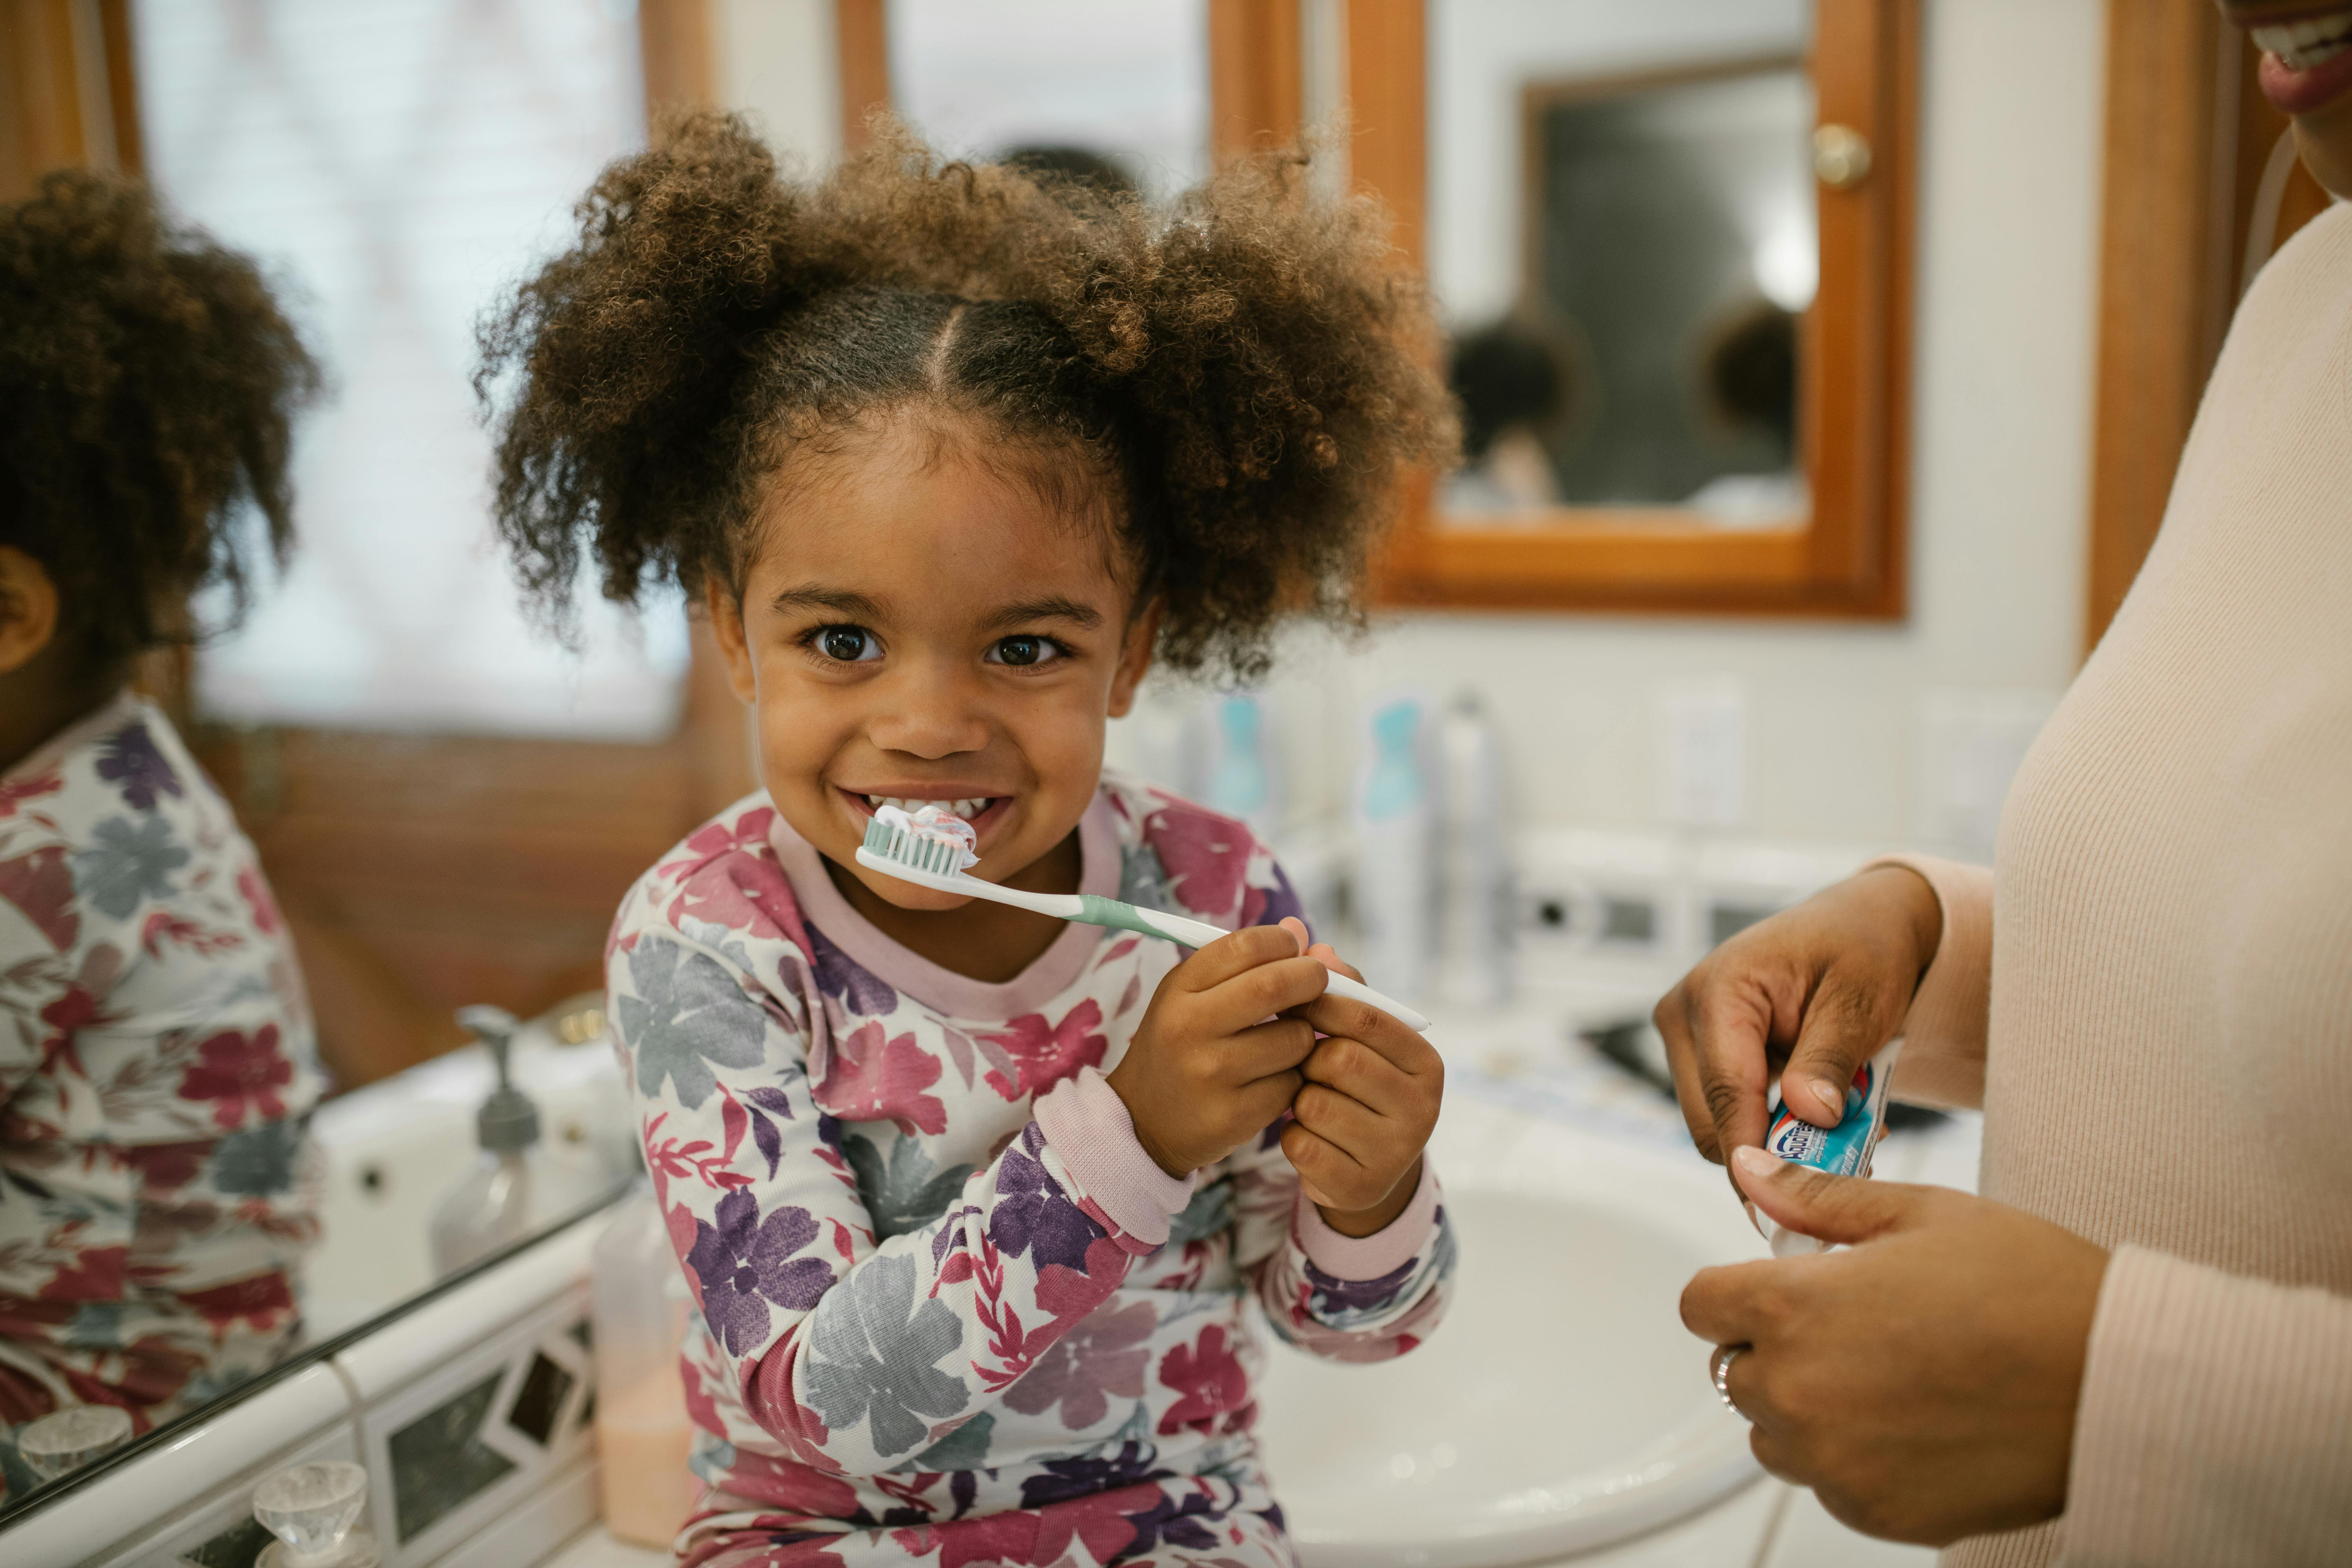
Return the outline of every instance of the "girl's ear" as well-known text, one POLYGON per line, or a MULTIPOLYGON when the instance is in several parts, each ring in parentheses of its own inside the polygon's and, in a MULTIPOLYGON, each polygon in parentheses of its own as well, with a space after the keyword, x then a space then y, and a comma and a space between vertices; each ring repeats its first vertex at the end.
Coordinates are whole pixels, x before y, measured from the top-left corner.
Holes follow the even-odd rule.
POLYGON ((714 576, 705 574, 704 605, 715 641, 725 663, 730 686, 740 700, 749 706, 756 701, 756 681, 740 604, 731 590, 714 576))
POLYGON ((1130 619, 1109 693, 1108 714, 1109 718, 1122 718, 1130 711, 1136 692, 1151 664, 1163 605, 1157 597, 1130 619))
POLYGON ((11 674, 26 666, 50 646, 58 630, 61 605, 55 584, 42 564, 28 553, 10 546, 0 546, 0 675, 11 674))

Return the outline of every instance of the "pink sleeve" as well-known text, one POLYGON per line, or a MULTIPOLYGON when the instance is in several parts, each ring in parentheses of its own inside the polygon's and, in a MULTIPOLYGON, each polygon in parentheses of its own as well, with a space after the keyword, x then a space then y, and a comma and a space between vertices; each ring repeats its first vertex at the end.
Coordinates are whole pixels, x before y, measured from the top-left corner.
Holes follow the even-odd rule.
POLYGON ((1031 1114, 1086 1193, 1125 1236, 1155 1247, 1168 1241, 1171 1219, 1187 1206, 1198 1180, 1198 1172, 1186 1178, 1170 1177, 1140 1146, 1128 1108, 1099 1070, 1089 1065, 1034 1101, 1031 1114))
POLYGON ((1406 1208, 1383 1229, 1363 1237, 1349 1237, 1329 1226, 1316 1204, 1300 1193, 1294 1221, 1298 1239, 1307 1258, 1324 1273, 1339 1280, 1375 1281, 1404 1267, 1421 1252, 1433 1231, 1441 1195, 1433 1163, 1424 1156, 1415 1194, 1406 1208))
POLYGON ((1937 949, 1915 994, 1905 1022, 1906 1044, 1890 1092, 1906 1102, 1942 1108, 1978 1108, 1982 1105, 1989 1016, 1992 929, 1993 875, 1991 869, 1919 855, 1886 857, 1862 869, 1891 865, 1909 869, 1927 880, 1937 895, 1942 912, 1942 931, 1937 949))
POLYGON ((2352 1300, 2330 1292, 2234 1276, 2157 1252, 2126 1246, 2115 1253, 2102 1284, 2077 1409, 2064 1532, 2066 1563, 2092 1568, 2221 1563, 2315 1563, 2339 1561, 2352 1535, 2352 1300))

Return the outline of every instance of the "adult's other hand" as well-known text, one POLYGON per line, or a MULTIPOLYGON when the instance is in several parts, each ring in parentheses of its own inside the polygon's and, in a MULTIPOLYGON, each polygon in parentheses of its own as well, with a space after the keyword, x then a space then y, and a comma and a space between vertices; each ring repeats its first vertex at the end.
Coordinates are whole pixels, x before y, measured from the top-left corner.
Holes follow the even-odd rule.
POLYGON ((1658 1004, 1653 1016, 1665 1044, 1680 1106, 1699 1152, 1719 1163, 1737 1147, 1761 1144, 1767 1128, 1766 1092, 1776 1066, 1784 1060, 1783 1100, 1799 1117, 1823 1128, 1837 1126, 1853 1071, 1895 1033, 1941 935, 1941 906, 1926 879, 1898 866, 1864 871, 1732 937, 1693 968, 1658 1004))
POLYGON ((1685 1325, 1710 1343, 1748 1347, 1732 1359, 1724 1379, 1732 1403, 1753 1425, 1757 1459, 1777 1477, 1811 1488, 1834 1517, 1871 1535, 1934 1545, 2050 1519, 2063 1509, 2074 1426, 2089 1335, 2108 1254, 2074 1234, 2017 1209, 1947 1189, 1830 1176, 1743 1146, 1733 1158, 1734 1176, 1753 1204, 1780 1224, 1850 1249, 1705 1269, 1685 1288, 1681 1303, 1685 1325))

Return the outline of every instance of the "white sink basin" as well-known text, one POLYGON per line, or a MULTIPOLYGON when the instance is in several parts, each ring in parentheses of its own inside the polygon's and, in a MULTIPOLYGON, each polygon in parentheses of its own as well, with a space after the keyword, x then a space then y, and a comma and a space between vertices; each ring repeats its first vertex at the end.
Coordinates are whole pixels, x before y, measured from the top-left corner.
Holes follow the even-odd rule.
POLYGON ((1275 1347, 1258 1427, 1275 1485, 1305 1568, 1474 1568, 1535 1562, 1609 1543, 1705 1510, 1758 1477, 1745 1423, 1721 1407, 1707 1379, 1707 1349, 1680 1325, 1676 1298, 1696 1268, 1768 1254, 1717 1172, 1695 1161, 1607 1142, 1473 1101, 1451 1100, 1433 1147, 1462 1247, 1456 1294, 1442 1329, 1403 1359, 1368 1366, 1338 1365, 1275 1347))

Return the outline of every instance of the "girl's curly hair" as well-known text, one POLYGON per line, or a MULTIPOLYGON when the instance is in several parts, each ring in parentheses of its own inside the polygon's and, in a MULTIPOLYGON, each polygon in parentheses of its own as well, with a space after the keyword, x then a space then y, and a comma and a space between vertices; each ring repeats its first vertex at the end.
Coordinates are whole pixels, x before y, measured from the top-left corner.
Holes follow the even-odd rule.
POLYGON ((62 604, 61 636, 80 678, 109 676, 138 651, 186 636, 181 607, 188 593, 205 585, 226 589, 229 623, 243 612, 259 553, 282 563, 293 538, 288 471, 293 414, 319 393, 320 374, 252 261, 165 217, 147 186, 123 178, 67 169, 44 175, 34 197, 0 207, 0 542, 33 556, 56 582, 62 604))
POLYGON ((1456 441, 1451 405, 1431 369, 1435 329, 1424 289, 1391 251, 1382 214, 1368 201, 1311 201, 1302 152, 1237 163, 1161 211, 1098 187, 1005 166, 940 162, 901 127, 878 123, 875 143, 818 184, 791 183, 740 119, 704 112, 672 121, 654 149, 611 163, 579 206, 580 237, 485 322, 477 388, 499 421, 497 521, 527 589, 562 622, 584 557, 593 555, 606 596, 631 603, 645 584, 674 578, 693 595, 709 573, 740 594, 761 486, 796 446, 880 411, 927 405, 982 420, 1014 447, 1072 451, 1107 488, 1139 597, 1162 602, 1160 654, 1176 668, 1251 677, 1265 671, 1273 627, 1291 613, 1352 626, 1367 551, 1391 510, 1401 467, 1450 459, 1456 441))

